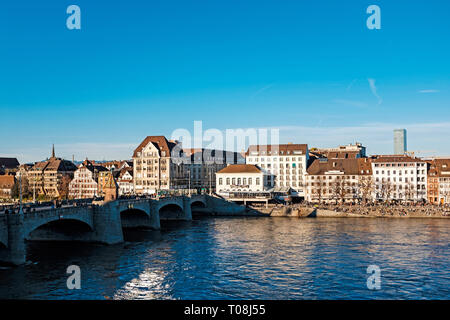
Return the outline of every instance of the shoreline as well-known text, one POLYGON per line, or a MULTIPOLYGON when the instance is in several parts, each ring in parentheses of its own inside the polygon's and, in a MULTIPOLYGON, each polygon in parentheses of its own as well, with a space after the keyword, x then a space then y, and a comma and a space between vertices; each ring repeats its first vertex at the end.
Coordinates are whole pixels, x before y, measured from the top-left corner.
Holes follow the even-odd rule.
POLYGON ((328 209, 322 209, 310 207, 300 207, 294 208, 286 206, 285 207, 265 208, 253 208, 250 210, 254 210, 264 215, 272 217, 285 217, 308 218, 403 218, 401 219, 410 218, 418 218, 422 219, 426 218, 439 219, 443 219, 450 218, 450 215, 426 214, 418 214, 414 212, 411 212, 405 215, 400 213, 409 211, 404 209, 399 210, 395 209, 387 209, 392 211, 384 214, 379 213, 382 208, 366 211, 368 214, 362 214, 340 211, 336 211, 328 209))

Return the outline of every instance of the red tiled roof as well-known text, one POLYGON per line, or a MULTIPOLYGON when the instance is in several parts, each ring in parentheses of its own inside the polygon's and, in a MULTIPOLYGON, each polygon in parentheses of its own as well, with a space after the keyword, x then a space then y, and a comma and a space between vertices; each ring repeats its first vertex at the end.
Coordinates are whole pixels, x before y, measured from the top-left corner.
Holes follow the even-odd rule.
POLYGON ((0 189, 11 189, 14 185, 15 181, 15 177, 11 175, 0 175, 0 189))
POLYGON ((358 175, 360 172, 360 168, 359 159, 334 159, 320 158, 322 159, 317 159, 311 164, 307 170, 307 173, 311 175, 323 175, 329 171, 340 171, 347 175, 358 175))
POLYGON ((163 136, 147 136, 135 150, 134 149, 133 158, 137 157, 137 153, 142 151, 142 149, 146 147, 149 143, 153 143, 158 150, 160 151, 161 156, 161 152, 165 152, 167 157, 171 156, 170 155, 171 150, 175 147, 176 143, 170 142, 163 136))
POLYGON ((217 172, 218 173, 259 173, 263 172, 259 169, 259 167, 255 165, 245 164, 231 164, 233 165, 229 165, 226 167, 217 172))
POLYGON ((450 159, 435 159, 428 162, 430 165, 430 169, 428 172, 429 175, 433 175, 439 177, 450 177, 450 159))

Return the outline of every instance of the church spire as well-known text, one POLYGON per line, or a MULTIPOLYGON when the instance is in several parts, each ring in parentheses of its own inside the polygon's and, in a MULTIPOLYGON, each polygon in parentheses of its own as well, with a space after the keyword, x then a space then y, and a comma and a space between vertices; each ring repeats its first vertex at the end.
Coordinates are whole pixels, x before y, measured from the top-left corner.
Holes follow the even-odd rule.
POLYGON ((52 146, 52 158, 55 158, 55 152, 54 143, 52 146))

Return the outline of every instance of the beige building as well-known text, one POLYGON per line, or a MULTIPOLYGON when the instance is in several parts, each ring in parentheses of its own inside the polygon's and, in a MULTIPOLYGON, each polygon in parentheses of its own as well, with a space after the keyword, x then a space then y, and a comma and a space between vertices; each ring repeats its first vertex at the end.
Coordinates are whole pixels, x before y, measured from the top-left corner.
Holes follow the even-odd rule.
POLYGON ((134 190, 136 194, 153 194, 159 191, 166 190, 187 189, 188 181, 187 173, 184 168, 183 159, 183 153, 180 142, 174 141, 169 141, 163 136, 148 136, 142 142, 134 151, 133 156, 133 166, 134 190))
POLYGON ((0 175, 0 198, 7 198, 7 199, 11 198, 12 190, 14 186, 15 182, 15 177, 12 175, 0 175))
POLYGON ((78 168, 70 161, 55 157, 55 152, 53 147, 51 158, 45 161, 35 163, 28 171, 21 172, 22 175, 26 172, 26 177, 28 181, 29 188, 35 191, 36 195, 45 195, 51 197, 58 197, 68 191, 69 183, 72 179, 74 173, 78 168))
POLYGON ((366 158, 340 159, 319 158, 313 161, 307 171, 307 195, 306 200, 310 202, 323 203, 351 203, 371 201, 373 188, 372 173, 370 159, 366 158))
POLYGON ((428 200, 430 203, 443 205, 444 204, 450 204, 450 159, 441 158, 437 158, 429 161, 430 167, 428 173, 428 186, 427 190, 428 196, 428 200))

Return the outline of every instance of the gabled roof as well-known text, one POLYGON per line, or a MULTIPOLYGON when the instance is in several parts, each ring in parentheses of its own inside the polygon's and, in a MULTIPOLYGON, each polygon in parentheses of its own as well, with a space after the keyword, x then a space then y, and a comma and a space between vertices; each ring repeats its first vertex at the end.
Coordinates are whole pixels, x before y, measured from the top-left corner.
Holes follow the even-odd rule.
POLYGON ((428 175, 433 175, 439 177, 450 177, 450 159, 435 159, 431 161, 429 161, 430 167, 429 172, 428 170, 428 175))
POLYGON ((47 171, 47 170, 52 171, 73 171, 77 170, 77 167, 70 161, 58 158, 52 158, 48 161, 48 165, 47 165, 44 170, 47 171))
POLYGON ((142 151, 149 143, 153 143, 154 146, 159 150, 159 154, 161 157, 161 152, 165 152, 166 156, 169 157, 172 150, 176 145, 174 142, 171 142, 167 140, 164 136, 147 136, 135 150, 134 149, 133 158, 137 157, 137 153, 142 151))
POLYGON ((218 174, 221 173, 262 173, 262 172, 259 167, 255 165, 245 164, 231 164, 233 165, 229 165, 226 167, 217 172, 218 174))
POLYGON ((14 185, 15 181, 15 177, 12 175, 0 175, 0 189, 11 189, 14 185))
POLYGON ((120 179, 121 178, 127 173, 129 173, 133 178, 133 168, 129 167, 128 167, 121 169, 119 175, 120 179))
POLYGON ((17 158, 12 158, 0 157, 0 167, 3 167, 3 165, 5 169, 13 169, 18 167, 19 166, 19 162, 18 162, 17 158))
POLYGON ((357 159, 358 163, 358 166, 359 174, 364 175, 372 175, 372 171, 371 160, 370 158, 359 158, 357 159))
POLYGON ((77 167, 70 161, 59 158, 55 158, 53 157, 45 161, 35 163, 35 164, 31 169, 31 170, 46 171, 61 171, 65 172, 69 171, 73 171, 77 170, 77 167))
POLYGON ((332 159, 320 158, 322 159, 317 159, 313 161, 313 162, 307 170, 307 173, 311 175, 323 175, 327 172, 334 171, 339 171, 346 175, 358 175, 360 171, 359 168, 360 168, 359 159, 332 159))

